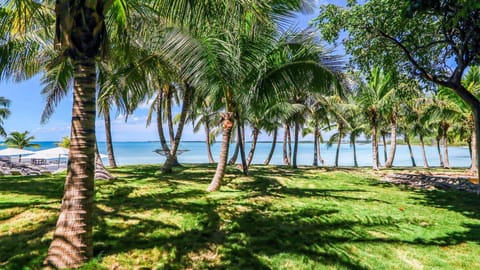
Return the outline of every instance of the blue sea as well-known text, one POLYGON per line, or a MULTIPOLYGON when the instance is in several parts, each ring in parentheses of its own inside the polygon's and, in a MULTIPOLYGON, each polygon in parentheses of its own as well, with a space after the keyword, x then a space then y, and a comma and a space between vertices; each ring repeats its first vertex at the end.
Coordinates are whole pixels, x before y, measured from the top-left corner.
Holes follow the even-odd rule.
MULTIPOLYGON (((113 142, 117 165, 150 164, 164 163, 165 157, 152 151, 161 147, 159 142, 113 142)), ((206 147, 204 142, 182 142, 178 149, 189 150, 178 156, 179 163, 208 163, 206 147)), ((452 146, 448 148, 450 165, 453 167, 469 167, 471 163, 468 148, 452 146)), ((308 143, 304 142, 299 144, 297 163, 300 165, 311 165, 313 161, 313 143, 308 143)), ((371 155, 371 144, 357 144, 357 159, 360 166, 371 166, 372 162, 371 155)), ((397 149, 394 164, 394 166, 411 166, 410 156, 406 145, 397 145, 397 149)), ((254 164, 263 164, 270 150, 271 146, 271 142, 258 142, 253 161, 254 164)), ((353 150, 349 144, 342 144, 340 149, 339 162, 339 166, 353 166, 353 150)), ((325 144, 321 144, 321 154, 324 160, 326 166, 333 166, 335 157, 336 146, 328 148, 325 144)), ((439 166, 439 160, 436 147, 427 145, 426 149, 428 160, 430 166, 439 166)), ((283 161, 282 149, 283 145, 277 143, 274 155, 270 163, 281 165, 283 161)), ((413 146, 414 155, 417 166, 423 166, 420 146, 413 146)), ((41 150, 56 147, 55 142, 36 142, 41 145, 41 149, 30 149, 33 150, 41 150)), ((213 158, 218 159, 221 142, 217 142, 212 145, 213 158)), ((105 143, 99 141, 99 149, 102 154, 107 154, 105 143)), ((383 146, 379 146, 379 151, 381 164, 384 164, 383 151, 383 146)), ((230 155, 234 152, 235 144, 230 144, 230 155)), ((246 154, 250 149, 250 143, 246 143, 246 154)), ((103 162, 107 162, 106 158, 103 162)))

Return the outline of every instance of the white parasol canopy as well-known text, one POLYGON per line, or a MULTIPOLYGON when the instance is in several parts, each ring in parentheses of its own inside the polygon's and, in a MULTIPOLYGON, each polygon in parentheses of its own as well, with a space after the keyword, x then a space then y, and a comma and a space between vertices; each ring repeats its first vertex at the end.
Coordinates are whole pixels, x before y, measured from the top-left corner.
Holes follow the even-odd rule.
POLYGON ((5 148, 7 149, 0 150, 0 156, 14 156, 25 155, 29 155, 35 153, 37 153, 36 152, 28 150, 21 149, 17 148, 5 148))
POLYGON ((63 156, 65 157, 68 156, 69 150, 69 149, 61 147, 54 147, 56 148, 52 148, 35 152, 34 153, 34 154, 27 157, 25 158, 32 159, 54 159, 59 158, 63 156))

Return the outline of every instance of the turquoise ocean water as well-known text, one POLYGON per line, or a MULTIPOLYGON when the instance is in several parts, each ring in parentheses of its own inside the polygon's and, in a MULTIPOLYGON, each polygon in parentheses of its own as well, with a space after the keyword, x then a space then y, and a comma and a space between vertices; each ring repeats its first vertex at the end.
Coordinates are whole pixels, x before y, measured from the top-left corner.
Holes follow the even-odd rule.
MULTIPOLYGON (((166 158, 152 151, 161 147, 159 142, 114 142, 114 149, 118 165, 143 164, 156 164, 164 162, 166 158)), ((179 149, 190 150, 178 156, 179 162, 184 163, 208 163, 205 142, 182 142, 179 149)), ((470 161, 469 152, 467 147, 452 147, 448 148, 451 167, 470 167, 470 161)), ((313 143, 299 143, 297 164, 301 165, 311 165, 313 160, 313 143)), ((357 159, 360 166, 371 166, 371 144, 357 144, 357 159)), ((410 158, 407 146, 402 145, 398 145, 397 148, 394 166, 411 166, 410 158)), ((271 142, 259 142, 254 156, 253 163, 262 165, 270 150, 271 146, 271 142)), ((353 166, 353 149, 347 144, 342 144, 340 149, 339 166, 353 166)), ((326 167, 334 165, 336 146, 328 148, 322 144, 321 149, 322 156, 326 163, 326 167)), ((436 147, 430 146, 426 148, 429 166, 439 166, 439 160, 436 147)), ((282 164, 282 144, 277 144, 271 164, 282 164)), ((417 166, 423 166, 422 160, 421 151, 419 146, 413 146, 414 155, 417 166)), ((41 149, 31 149, 34 150, 41 150, 56 147, 55 142, 36 142, 41 145, 41 149)), ((212 144, 212 151, 215 159, 218 159, 220 147, 220 142, 212 144)), ((106 150, 105 143, 99 141, 99 148, 101 153, 106 154, 106 150)), ((380 160, 383 164, 383 146, 380 146, 380 160)), ((230 154, 233 153, 235 145, 231 143, 230 148, 230 154)), ((246 147, 247 155, 250 148, 250 144, 246 142, 246 147)))

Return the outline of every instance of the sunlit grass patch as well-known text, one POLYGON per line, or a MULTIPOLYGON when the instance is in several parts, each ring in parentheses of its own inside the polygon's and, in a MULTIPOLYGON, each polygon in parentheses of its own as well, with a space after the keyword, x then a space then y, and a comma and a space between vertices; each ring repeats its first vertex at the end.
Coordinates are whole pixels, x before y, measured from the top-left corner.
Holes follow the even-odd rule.
MULTIPOLYGON (((473 269, 480 268, 477 258, 480 254, 480 202, 477 195, 452 191, 430 190, 418 190, 379 182, 376 175, 365 168, 340 170, 303 168, 294 170, 281 166, 260 166, 250 168, 250 176, 243 176, 238 168, 229 167, 224 185, 220 192, 206 194, 205 190, 215 170, 213 165, 188 165, 176 168, 174 174, 166 175, 159 172, 160 166, 124 166, 111 171, 119 178, 113 181, 96 180, 96 203, 94 215, 94 245, 95 259, 82 269, 210 269, 214 268, 227 269, 473 269)), ((44 177, 8 177, 0 179, 0 269, 39 268, 47 251, 58 214, 65 175, 44 177)))

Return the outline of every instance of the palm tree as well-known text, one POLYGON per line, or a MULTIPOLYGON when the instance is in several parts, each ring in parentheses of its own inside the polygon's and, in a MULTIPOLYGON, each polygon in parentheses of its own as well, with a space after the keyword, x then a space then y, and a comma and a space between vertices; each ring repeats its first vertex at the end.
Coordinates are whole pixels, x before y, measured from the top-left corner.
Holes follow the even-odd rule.
POLYGON ((93 237, 92 233, 93 221, 94 174, 95 168, 95 148, 96 140, 95 136, 96 98, 96 57, 100 56, 105 48, 106 35, 105 18, 105 8, 102 1, 57 1, 55 8, 56 24, 56 31, 55 44, 62 55, 68 55, 72 62, 74 76, 72 121, 71 142, 69 157, 69 163, 61 211, 45 263, 57 268, 78 267, 93 257, 93 237))
MULTIPOLYGON (((224 175, 231 132, 238 109, 242 104, 242 90, 247 89, 251 95, 256 96, 257 104, 266 100, 281 96, 279 91, 283 92, 300 87, 305 89, 308 84, 309 88, 315 81, 320 89, 325 89, 325 85, 332 82, 334 76, 332 72, 320 63, 324 53, 318 47, 307 45, 308 38, 298 35, 290 39, 290 43, 279 42, 271 39, 274 34, 270 25, 260 26, 247 23, 247 27, 242 27, 238 29, 246 29, 246 33, 236 33, 235 37, 225 34, 219 47, 211 46, 222 54, 221 63, 216 62, 214 66, 223 68, 215 71, 224 98, 225 112, 221 114, 224 128, 220 156, 216 172, 207 191, 213 191, 219 189, 224 175), (323 77, 327 80, 319 80, 323 77), (228 56, 223 54, 229 52, 228 56), (271 94, 277 92, 275 96, 271 94)), ((310 36, 310 45, 312 40, 310 36)))
POLYGON ((328 99, 329 107, 328 105, 328 110, 334 120, 337 128, 337 132, 332 134, 327 143, 327 146, 331 147, 335 141, 337 144, 336 154, 335 157, 334 166, 338 168, 339 153, 342 139, 346 136, 348 127, 347 115, 351 113, 349 106, 341 100, 341 98, 337 96, 333 96, 328 99))
POLYGON ((69 148, 70 146, 70 138, 69 136, 66 136, 62 137, 61 141, 56 143, 56 145, 60 147, 69 148))
POLYGON ((215 137, 218 133, 217 130, 211 128, 214 123, 219 121, 215 118, 216 113, 214 107, 210 98, 204 96, 196 95, 194 104, 192 107, 192 112, 189 119, 193 124, 193 130, 195 133, 199 131, 202 125, 203 125, 205 133, 205 143, 207 151, 207 155, 210 163, 214 163, 215 161, 212 154, 211 148, 211 144, 215 142, 215 137))
MULTIPOLYGON (((404 102, 401 107, 402 117, 400 123, 400 129, 403 133, 405 138, 405 142, 409 145, 409 139, 410 135, 414 136, 418 136, 421 148, 423 164, 424 169, 429 167, 428 160, 425 149, 425 138, 432 135, 433 131, 430 124, 432 116, 429 111, 428 108, 432 102, 431 98, 423 96, 420 96, 415 99, 408 101, 404 102)), ((411 155, 412 164, 414 164, 413 152, 411 155)), ((419 95, 422 93, 418 90, 417 95, 419 95)))
MULTIPOLYGON (((19 149, 23 149, 27 147, 39 148, 40 146, 39 144, 33 143, 31 142, 36 138, 33 136, 29 136, 29 132, 28 131, 20 132, 15 131, 10 133, 7 137, 4 142, 8 147, 18 148, 19 149)), ((21 161, 21 154, 19 157, 19 161, 21 161)))
POLYGON ((391 73, 385 74, 380 68, 376 67, 371 72, 367 84, 362 84, 360 88, 359 99, 358 101, 366 118, 367 118, 372 132, 372 148, 373 170, 379 170, 378 153, 378 146, 377 137, 378 127, 381 117, 381 111, 388 97, 393 90, 391 86, 392 82, 392 77, 391 73))
POLYGON ((3 128, 4 121, 10 114, 10 110, 8 109, 10 102, 9 100, 3 97, 0 97, 0 136, 6 136, 6 133, 4 127, 3 128))
POLYGON ((450 133, 452 127, 454 123, 461 121, 464 116, 459 112, 459 108, 456 103, 448 98, 450 90, 446 88, 440 87, 437 95, 433 98, 433 102, 429 106, 426 111, 434 117, 430 117, 430 124, 436 127, 436 135, 437 149, 439 154, 440 162, 440 166, 446 168, 450 168, 448 150, 448 142, 451 138, 450 133), (442 156, 440 147, 441 143, 443 146, 443 158, 442 156))
MULTIPOLYGON (((450 121, 447 122, 442 126, 446 129, 451 127, 455 137, 462 141, 466 141, 469 147, 472 161, 471 169, 473 173, 477 171, 476 165, 478 156, 476 152, 476 139, 473 114, 471 108, 459 97, 450 89, 446 88, 440 87, 438 92, 438 96, 445 105, 445 109, 441 111, 445 117, 448 117, 450 121)), ((465 77, 462 81, 462 83, 467 90, 477 97, 480 95, 480 67, 472 67, 467 73, 465 77)))
POLYGON ((350 145, 353 149, 354 166, 358 167, 357 155, 356 148, 356 139, 361 135, 366 133, 368 127, 362 114, 360 105, 357 103, 356 98, 353 94, 348 95, 346 100, 348 108, 347 113, 344 118, 347 123, 347 130, 349 134, 349 139, 350 145))

